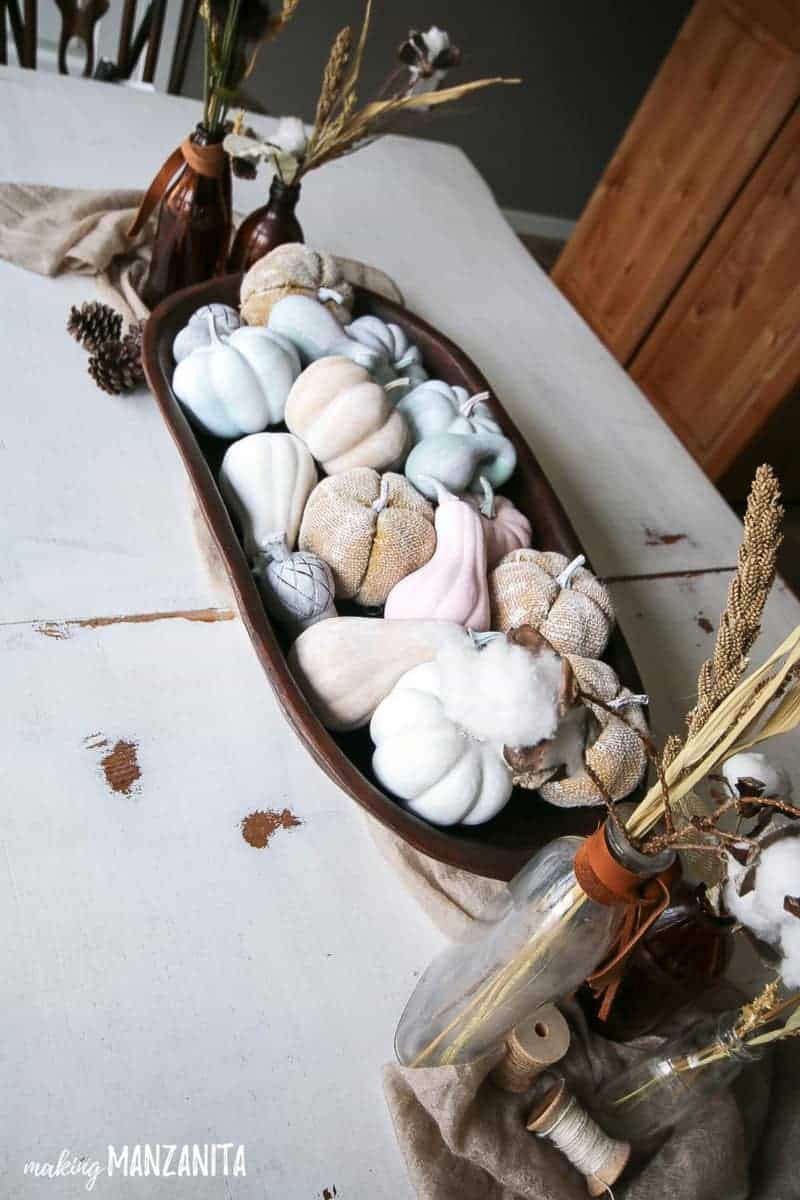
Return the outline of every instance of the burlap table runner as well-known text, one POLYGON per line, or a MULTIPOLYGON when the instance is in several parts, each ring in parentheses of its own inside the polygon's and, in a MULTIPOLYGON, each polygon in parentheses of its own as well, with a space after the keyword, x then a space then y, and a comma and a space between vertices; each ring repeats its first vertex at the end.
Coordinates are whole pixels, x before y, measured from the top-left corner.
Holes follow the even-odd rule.
MULTIPOLYGON (((30 184, 4 183, 0 185, 0 258, 44 276, 72 273, 95 277, 99 298, 122 313, 126 321, 145 318, 149 312, 138 295, 148 267, 154 219, 148 222, 133 242, 126 235, 142 197, 141 191, 69 189, 30 184)), ((338 259, 348 282, 362 285, 402 303, 402 296, 393 280, 380 271, 354 260, 338 259)), ((237 214, 234 224, 242 219, 237 214)))

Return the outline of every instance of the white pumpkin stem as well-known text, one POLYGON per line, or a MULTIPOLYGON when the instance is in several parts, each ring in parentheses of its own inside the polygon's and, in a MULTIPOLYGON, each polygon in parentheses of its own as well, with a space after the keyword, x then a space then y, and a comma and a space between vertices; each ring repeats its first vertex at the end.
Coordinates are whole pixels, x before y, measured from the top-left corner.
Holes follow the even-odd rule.
POLYGON ((481 475, 479 479, 483 493, 483 498, 480 503, 480 511, 482 515, 488 519, 494 519, 496 514, 495 511, 495 496, 493 488, 490 482, 485 476, 481 475))
POLYGON ((506 637, 503 633, 491 631, 483 632, 474 630, 467 626, 467 633, 476 649, 481 650, 496 639, 506 637))
POLYGON ((413 345, 408 347, 404 354, 394 362, 395 369, 402 370, 418 362, 419 362, 419 353, 417 347, 413 345))
POLYGON ((411 381, 408 377, 404 377, 395 379, 384 385, 384 389, 387 393, 394 389, 401 387, 408 386, 411 381))
POLYGON ((560 588, 565 589, 571 587, 572 579, 578 569, 585 565, 586 559, 584 555, 580 554, 568 564, 562 572, 556 577, 555 582, 560 588))
POLYGON ((291 555, 285 532, 281 532, 270 535, 261 541, 258 551, 254 559, 254 566, 262 559, 268 562, 282 562, 287 560, 291 555))
POLYGON ((317 296, 320 302, 324 303, 330 299, 342 307, 344 304, 344 298, 341 293, 334 289, 326 287, 320 287, 317 292, 317 296))
POLYGON ((389 492, 388 475, 384 474, 381 478, 379 494, 371 506, 373 510, 376 514, 384 510, 388 503, 389 499, 389 492))
POLYGON ((610 701, 606 702, 606 707, 616 711, 632 705, 649 705, 649 696, 645 694, 632 694, 627 696, 619 696, 610 701))
POLYGON ((472 396, 461 402, 459 409, 460 414, 465 417, 470 417, 478 403, 486 402, 490 397, 490 391, 483 391, 472 396))

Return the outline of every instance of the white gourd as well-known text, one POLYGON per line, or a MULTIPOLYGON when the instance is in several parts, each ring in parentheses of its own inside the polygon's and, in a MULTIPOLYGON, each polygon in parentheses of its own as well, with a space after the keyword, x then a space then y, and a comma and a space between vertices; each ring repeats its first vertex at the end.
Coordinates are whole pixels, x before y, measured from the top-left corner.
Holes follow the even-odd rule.
POLYGON ((323 303, 308 296, 293 294, 282 299, 272 308, 267 326, 269 330, 287 339, 295 346, 304 367, 323 357, 338 355, 348 358, 371 372, 376 371, 385 357, 381 351, 348 336, 343 326, 323 303))
POLYGON ((463 627, 451 622, 431 620, 391 620, 357 617, 337 617, 317 623, 302 633, 292 646, 288 656, 289 666, 315 712, 326 727, 336 731, 354 730, 367 724, 376 708, 402 675, 417 664, 432 660, 444 645, 469 640, 463 627))
POLYGON ((299 632, 322 620, 337 616, 333 601, 334 585, 332 574, 327 564, 317 555, 302 551, 290 552, 285 535, 281 534, 265 545, 254 561, 252 572, 267 611, 294 632, 299 632))
POLYGON ((215 302, 198 308, 189 319, 188 323, 176 336, 173 343, 173 356, 176 363, 180 362, 195 349, 209 344, 211 337, 209 326, 209 316, 218 335, 229 335, 241 326, 241 320, 238 311, 229 305, 215 302))
POLYGON ((219 475, 220 488, 239 525, 248 557, 252 559, 279 534, 284 534, 290 549, 295 545, 305 503, 317 480, 316 467, 309 451, 302 441, 290 433, 256 433, 234 442, 224 456, 219 475))
POLYGON ((172 386, 176 396, 191 412, 204 429, 217 437, 232 438, 261 431, 269 425, 281 423, 288 394, 301 369, 299 358, 293 345, 281 336, 261 327, 241 327, 228 336, 220 337, 216 331, 213 317, 208 317, 209 343, 194 350, 177 364, 173 375, 172 386))
POLYGON ((437 825, 478 825, 491 819, 507 804, 512 792, 512 773, 494 744, 476 739, 446 715, 440 693, 440 667, 435 661, 416 666, 404 675, 375 710, 370 725, 370 734, 376 748, 373 757, 373 770, 380 783, 412 812, 437 825))

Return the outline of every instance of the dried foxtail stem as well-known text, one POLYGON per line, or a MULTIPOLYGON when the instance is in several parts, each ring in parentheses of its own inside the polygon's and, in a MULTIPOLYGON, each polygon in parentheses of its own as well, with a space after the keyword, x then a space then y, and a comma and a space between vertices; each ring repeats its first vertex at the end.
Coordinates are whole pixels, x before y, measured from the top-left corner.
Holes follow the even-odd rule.
POLYGON ((763 465, 758 468, 749 493, 744 521, 743 538, 739 549, 737 570, 729 588, 726 605, 720 621, 713 653, 703 666, 698 679, 697 703, 687 717, 688 734, 692 735, 701 728, 714 708, 730 694, 747 668, 749 652, 758 636, 764 607, 775 576, 777 552, 782 539, 780 529, 784 511, 781 505, 779 484, 770 465, 763 465))
POLYGON ((325 68, 314 123, 315 132, 322 129, 341 97, 345 78, 345 73, 350 57, 352 34, 350 27, 345 27, 337 35, 332 45, 328 61, 325 68))

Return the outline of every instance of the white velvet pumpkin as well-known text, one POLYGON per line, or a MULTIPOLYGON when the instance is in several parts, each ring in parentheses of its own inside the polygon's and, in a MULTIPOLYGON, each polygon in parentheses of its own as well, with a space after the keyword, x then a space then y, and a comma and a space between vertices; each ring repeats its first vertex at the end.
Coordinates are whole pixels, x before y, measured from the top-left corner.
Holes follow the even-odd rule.
POLYGON ((264 328, 240 327, 230 335, 221 337, 216 332, 213 317, 208 317, 209 342, 193 350, 176 365, 171 386, 176 396, 191 412, 204 429, 217 437, 232 438, 258 432, 283 420, 284 408, 291 388, 300 373, 301 365, 296 349, 287 339, 264 328))
POLYGON ((305 369, 293 385, 286 404, 285 417, 287 427, 304 441, 315 458, 329 475, 359 467, 370 467, 379 472, 400 464, 405 455, 408 434, 405 419, 393 406, 384 389, 372 379, 364 368, 340 356, 319 359, 305 369))
POLYGON ((260 433, 243 438, 233 443, 224 456, 219 475, 220 488, 239 525, 248 557, 253 559, 280 534, 285 535, 289 549, 295 545, 305 503, 317 480, 316 468, 308 449, 300 439, 288 433, 260 433))
POLYGON ((437 825, 477 825, 492 819, 506 804, 512 793, 512 773, 494 744, 474 738, 446 715, 440 695, 440 668, 435 661, 416 666, 400 678, 390 693, 376 708, 370 724, 370 734, 375 746, 373 770, 379 782, 411 811, 437 825))

